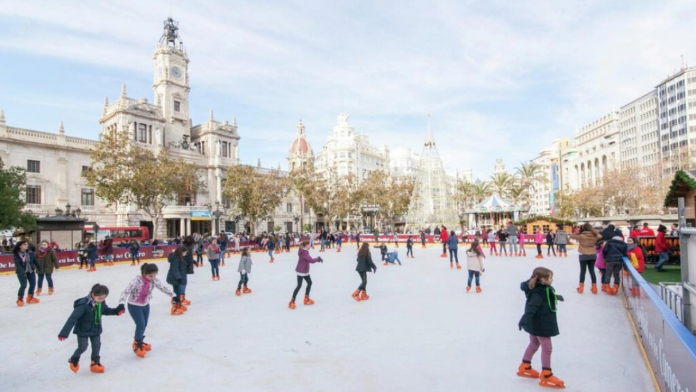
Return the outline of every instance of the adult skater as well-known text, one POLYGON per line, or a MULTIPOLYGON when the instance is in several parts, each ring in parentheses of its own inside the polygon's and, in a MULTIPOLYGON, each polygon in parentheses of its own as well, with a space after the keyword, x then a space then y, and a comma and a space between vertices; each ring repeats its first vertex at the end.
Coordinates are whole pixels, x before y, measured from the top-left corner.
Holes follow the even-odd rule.
POLYGON ((458 239, 454 231, 451 231, 448 238, 447 243, 447 247, 449 250, 450 264, 450 268, 453 269, 453 257, 456 262, 457 269, 461 269, 458 259, 458 239))
POLYGON ((42 272, 41 267, 36 259, 34 253, 29 251, 29 245, 27 241, 18 241, 14 247, 13 252, 15 268, 15 272, 20 283, 20 287, 18 293, 18 297, 16 302, 19 307, 24 306, 24 294, 28 283, 29 289, 26 302, 31 304, 41 302, 33 296, 36 284, 36 272, 42 272))
POLYGON ((602 236, 588 223, 586 223, 580 227, 579 233, 575 234, 570 234, 571 239, 578 241, 579 245, 578 252, 579 252, 580 274, 579 285, 577 289, 578 293, 582 294, 584 290, 584 284, 587 270, 589 269, 590 276, 592 284, 591 291, 593 294, 597 294, 597 281, 595 271, 595 264, 597 256, 596 249, 596 243, 602 236))
POLYGON ((135 266, 137 261, 138 266, 140 263, 139 253, 140 247, 139 242, 134 239, 130 241, 129 248, 129 252, 131 256, 131 260, 132 260, 131 266, 135 266))
POLYGON ((524 314, 518 324, 520 330, 524 329, 529 335, 529 344, 524 353, 522 361, 518 369, 517 375, 523 377, 536 378, 540 379, 539 385, 546 387, 565 388, 564 382, 553 375, 551 365, 552 343, 550 338, 559 334, 556 314, 557 310, 557 301, 563 301, 563 297, 555 294, 555 290, 552 286, 553 280, 553 272, 543 267, 538 267, 534 269, 532 277, 521 284, 521 290, 525 293, 526 299, 524 314), (542 351, 542 374, 532 368, 531 361, 534 355, 541 345, 542 351))
POLYGON ((342 246, 343 237, 343 233, 339 233, 335 235, 335 241, 337 249, 336 252, 339 253, 341 252, 342 246))
POLYGON ((388 263, 395 264, 396 261, 397 262, 401 265, 403 265, 398 257, 398 251, 394 251, 392 252, 387 252, 385 255, 385 261, 384 265, 386 266, 390 264, 388 263))
POLYGON ((293 293, 292 299, 289 304, 289 309, 295 309, 295 303, 296 297, 303 284, 303 280, 307 282, 304 300, 304 305, 313 305, 314 301, 309 298, 310 290, 311 292, 312 281, 309 273, 310 269, 310 263, 323 262, 322 257, 312 258, 309 253, 309 250, 311 246, 309 242, 303 241, 298 252, 298 263, 296 267, 297 279, 297 285, 293 293))
POLYGON ((397 233, 393 233, 393 237, 392 238, 394 242, 396 248, 400 247, 399 246, 399 239, 397 233))
MULTIPOLYGON (((144 358, 147 351, 151 350, 151 345, 144 342, 144 334, 148 323, 150 311, 149 303, 152 297, 153 288, 156 288, 171 298, 175 297, 175 293, 165 286, 157 279, 158 269, 157 265, 153 263, 145 263, 141 265, 141 274, 131 281, 121 295, 119 300, 119 304, 127 304, 128 311, 136 325, 134 340, 132 347, 135 354, 139 357, 144 358)), ((176 313, 174 305, 172 308, 172 314, 176 313)), ((184 311, 176 309, 179 315, 184 311)))
POLYGON ((447 256, 447 245, 449 237, 448 234, 447 228, 443 225, 441 230, 440 233, 440 238, 442 245, 442 252, 441 257, 446 258, 447 256))
POLYGON ((406 242, 407 250, 407 255, 406 253, 407 258, 414 258, 413 253, 413 242, 412 237, 410 234, 407 239, 407 244, 406 242))
POLYGON ((85 297, 75 300, 73 305, 74 309, 58 336, 59 341, 65 341, 68 337, 72 328, 73 332, 77 337, 78 347, 69 360, 70 370, 76 373, 79 369, 79 363, 80 357, 87 349, 90 343, 92 348, 90 370, 94 373, 103 373, 105 369, 100 362, 101 335, 103 331, 102 326, 102 316, 119 316, 123 314, 125 310, 124 305, 120 304, 115 308, 111 308, 106 304, 105 300, 109 293, 108 287, 96 283, 92 288, 89 294, 85 297))
POLYGON ((105 266, 114 266, 113 245, 113 239, 107 235, 104 240, 102 246, 100 250, 104 256, 105 260, 105 266))
POLYGON ((54 283, 52 277, 53 271, 59 269, 56 252, 49 246, 48 241, 42 240, 36 254, 36 259, 41 267, 38 276, 38 287, 35 294, 37 296, 41 295, 44 278, 45 278, 48 284, 48 294, 52 295, 54 291, 54 283))
POLYGON ((420 235, 422 248, 426 248, 426 236, 425 232, 421 230, 420 235))
POLYGON ((250 274, 253 263, 250 255, 249 248, 243 248, 240 260, 238 267, 238 271, 240 274, 240 280, 237 288, 235 293, 238 297, 243 293, 245 294, 252 293, 252 290, 247 287, 248 281, 249 281, 248 274, 250 274), (241 290, 243 285, 243 291, 241 290))
POLYGON ((360 244, 360 232, 358 231, 355 236, 356 244, 356 249, 359 250, 361 245, 360 244))
POLYGON ((369 247, 369 243, 365 242, 363 244, 358 252, 357 259, 357 265, 356 269, 361 279, 361 283, 356 291, 351 295, 356 301, 367 300, 370 298, 366 293, 367 277, 367 272, 371 271, 376 274, 377 266, 373 263, 369 247))
POLYGON ((275 260, 273 256, 274 255, 275 245, 276 245, 273 237, 271 236, 268 241, 267 244, 268 253, 270 258, 269 263, 273 263, 275 260))
POLYGON ((517 245, 518 241, 518 231, 517 226, 512 223, 512 221, 508 221, 508 226, 507 224, 506 230, 509 240, 509 250, 510 256, 519 256, 517 245), (514 248, 514 253, 512 252, 514 248))

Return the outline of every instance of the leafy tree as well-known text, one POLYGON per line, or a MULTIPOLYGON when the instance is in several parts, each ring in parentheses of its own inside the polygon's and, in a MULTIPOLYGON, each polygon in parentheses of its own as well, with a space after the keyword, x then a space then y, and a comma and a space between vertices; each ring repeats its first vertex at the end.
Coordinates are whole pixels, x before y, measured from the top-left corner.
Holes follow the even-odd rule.
POLYGON ((34 217, 31 213, 23 211, 25 207, 26 177, 25 169, 18 167, 13 167, 5 168, 4 162, 0 158, 0 212, 0 230, 4 230, 22 228, 26 232, 35 230, 36 226, 36 222, 34 217))
POLYGON ((236 165, 228 168, 224 191, 223 192, 232 205, 236 206, 244 217, 248 218, 252 226, 250 231, 255 234, 257 225, 260 219, 273 213, 276 208, 281 204, 284 194, 290 186, 289 180, 281 175, 278 170, 271 170, 264 173, 258 168, 245 165, 236 165))
POLYGON ((339 177, 339 191, 334 202, 333 211, 336 217, 340 219, 345 218, 346 222, 350 225, 350 216, 359 216, 361 212, 358 199, 358 178, 354 173, 350 173, 347 175, 339 177))
POLYGON ((169 156, 166 149, 157 154, 149 149, 138 146, 131 140, 126 132, 102 132, 99 143, 91 153, 92 164, 91 169, 82 173, 88 185, 94 187, 96 195, 106 202, 108 206, 116 204, 132 205, 140 212, 152 219, 155 237, 159 232, 164 208, 173 203, 183 193, 194 195, 205 190, 205 186, 195 164, 189 163, 182 159, 169 156))

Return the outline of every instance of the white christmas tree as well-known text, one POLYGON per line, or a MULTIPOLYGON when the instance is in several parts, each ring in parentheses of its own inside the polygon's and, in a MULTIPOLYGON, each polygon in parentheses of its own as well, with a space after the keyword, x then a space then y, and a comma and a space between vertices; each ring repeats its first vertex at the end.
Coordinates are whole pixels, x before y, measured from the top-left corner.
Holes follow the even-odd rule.
POLYGON ((451 186, 436 147, 432 130, 429 121, 423 151, 420 157, 419 168, 416 175, 415 185, 407 219, 408 229, 414 232, 428 227, 432 230, 444 224, 449 230, 455 230, 459 225, 455 202, 451 194, 451 186))

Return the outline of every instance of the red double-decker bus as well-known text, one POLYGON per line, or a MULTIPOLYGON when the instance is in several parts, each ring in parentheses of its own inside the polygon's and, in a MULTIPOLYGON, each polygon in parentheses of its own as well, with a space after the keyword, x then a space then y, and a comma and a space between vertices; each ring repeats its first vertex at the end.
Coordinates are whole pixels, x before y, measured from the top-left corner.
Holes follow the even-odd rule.
POLYGON ((96 234, 92 227, 84 227, 84 238, 88 240, 99 241, 103 240, 108 236, 112 239, 114 243, 129 242, 134 239, 140 242, 145 241, 150 239, 148 228, 143 226, 131 226, 127 227, 100 227, 96 234))

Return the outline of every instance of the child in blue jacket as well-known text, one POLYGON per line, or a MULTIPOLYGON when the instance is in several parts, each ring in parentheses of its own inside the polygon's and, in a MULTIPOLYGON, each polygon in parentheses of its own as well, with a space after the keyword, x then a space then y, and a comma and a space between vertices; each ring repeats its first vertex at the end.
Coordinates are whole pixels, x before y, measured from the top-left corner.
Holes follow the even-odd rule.
POLYGON ((119 305, 115 308, 109 308, 105 301, 109 293, 108 287, 98 284, 93 286, 89 295, 79 299, 74 302, 74 309, 58 336, 59 341, 65 341, 72 329, 78 340, 78 347, 72 356, 69 361, 71 370, 76 373, 79 369, 79 361, 81 354, 85 352, 90 342, 92 347, 91 362, 90 368, 93 373, 104 373, 104 367, 100 362, 100 351, 101 343, 100 336, 103 331, 101 323, 103 315, 120 315, 124 313, 125 309, 123 305, 119 305))

